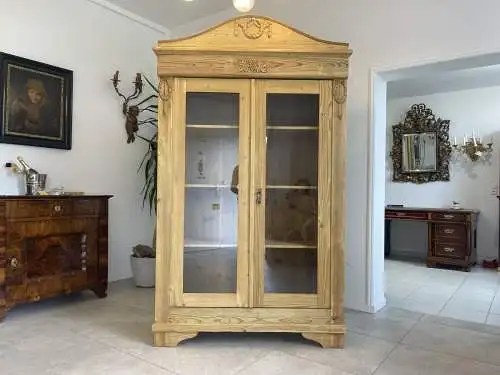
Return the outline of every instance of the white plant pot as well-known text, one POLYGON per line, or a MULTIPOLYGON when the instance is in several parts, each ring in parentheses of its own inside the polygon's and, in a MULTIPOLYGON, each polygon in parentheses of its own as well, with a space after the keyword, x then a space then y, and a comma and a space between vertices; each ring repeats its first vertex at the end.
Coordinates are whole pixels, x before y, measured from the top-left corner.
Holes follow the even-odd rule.
POLYGON ((141 258, 130 256, 131 265, 132 273, 137 287, 151 288, 155 286, 155 264, 156 266, 155 258, 141 258))

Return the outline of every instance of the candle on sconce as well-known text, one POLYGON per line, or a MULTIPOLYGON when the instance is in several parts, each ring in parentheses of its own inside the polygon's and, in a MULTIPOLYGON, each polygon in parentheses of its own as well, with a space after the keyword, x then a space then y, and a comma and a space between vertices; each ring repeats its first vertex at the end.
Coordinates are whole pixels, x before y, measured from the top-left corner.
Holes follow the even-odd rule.
POLYGON ((457 139, 455 135, 454 140, 454 144, 456 147, 457 143, 457 139))

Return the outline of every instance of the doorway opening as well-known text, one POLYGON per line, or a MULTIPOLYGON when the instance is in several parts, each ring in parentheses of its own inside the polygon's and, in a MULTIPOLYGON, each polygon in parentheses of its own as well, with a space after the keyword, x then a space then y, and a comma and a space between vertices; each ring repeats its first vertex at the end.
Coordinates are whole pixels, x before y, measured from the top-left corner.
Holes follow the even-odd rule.
MULTIPOLYGON (((500 315, 500 295, 495 299, 499 290, 498 275, 492 272, 483 274, 475 269, 470 273, 439 268, 427 268, 426 262, 428 239, 428 224, 424 222, 402 223, 407 228, 398 227, 403 233, 392 233, 390 239, 404 239, 413 243, 420 241, 422 253, 412 254, 423 259, 393 260, 394 253, 387 260, 386 205, 402 206, 409 208, 420 206, 431 208, 451 207, 455 196, 461 197, 463 208, 480 208, 477 231, 478 261, 498 259, 498 187, 499 172, 497 144, 500 140, 500 116, 496 130, 494 125, 481 127, 488 120, 477 117, 465 125, 463 116, 447 118, 450 112, 442 108, 448 108, 456 101, 455 107, 473 111, 472 105, 459 100, 458 96, 473 95, 471 90, 497 90, 500 102, 500 52, 397 68, 373 69, 371 76, 371 103, 369 144, 368 240, 368 279, 370 295, 370 304, 375 312, 388 305, 436 315, 449 313, 451 317, 486 323, 496 300, 500 315), (484 137, 484 144, 493 141, 493 150, 487 163, 472 163, 466 160, 458 161, 456 152, 452 152, 450 164, 450 181, 421 184, 393 182, 393 167, 390 153, 392 146, 392 126, 401 121, 412 104, 422 103, 431 107, 436 119, 440 117, 450 120, 449 135, 451 144, 455 143, 455 137, 462 143, 464 136, 462 127, 467 126, 467 137, 471 137, 474 128, 478 137, 484 137), (450 311, 454 301, 464 303, 456 297, 467 292, 463 288, 471 285, 481 285, 485 296, 484 306, 488 305, 489 310, 456 317, 450 311), (463 196, 467 191, 463 182, 461 194, 450 187, 458 180, 467 181, 469 191, 476 193, 463 196), (451 274, 449 281, 457 288, 441 285, 448 282, 439 279, 440 275, 446 275, 451 274), (423 301, 431 294, 440 294, 441 301, 423 301), (446 94, 447 107, 437 100, 446 94), (417 232, 410 239, 405 229, 417 232), (431 200, 432 191, 441 199, 431 200), (408 197, 401 193, 403 186, 407 190, 408 197), (435 293, 440 287, 443 293, 435 293), (481 198, 473 197, 480 192, 481 198), (431 285, 434 279, 436 285, 431 285)), ((486 91, 482 95, 488 97, 486 91)))

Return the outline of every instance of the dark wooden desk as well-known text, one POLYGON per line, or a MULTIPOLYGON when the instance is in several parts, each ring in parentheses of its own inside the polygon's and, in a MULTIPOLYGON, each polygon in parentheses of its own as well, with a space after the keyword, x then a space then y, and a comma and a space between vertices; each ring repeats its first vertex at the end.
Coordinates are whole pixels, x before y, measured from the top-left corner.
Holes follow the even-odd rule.
POLYGON ((385 255, 389 257, 391 250, 391 220, 419 221, 428 223, 428 242, 427 267, 435 267, 439 265, 457 266, 466 271, 470 271, 470 267, 476 263, 477 253, 477 244, 476 235, 477 219, 479 214, 478 210, 461 209, 457 210, 453 209, 425 208, 403 207, 389 207, 385 208, 385 255))

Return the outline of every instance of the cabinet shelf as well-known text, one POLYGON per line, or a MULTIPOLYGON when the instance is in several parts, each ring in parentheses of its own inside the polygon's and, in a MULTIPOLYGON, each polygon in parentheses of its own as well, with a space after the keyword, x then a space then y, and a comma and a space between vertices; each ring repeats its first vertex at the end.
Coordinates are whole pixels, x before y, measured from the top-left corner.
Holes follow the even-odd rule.
POLYGON ((204 240, 192 239, 185 239, 184 242, 184 248, 206 248, 210 249, 227 248, 236 248, 238 244, 232 243, 221 243, 217 241, 204 240))
POLYGON ((295 131, 308 131, 315 130, 315 131, 319 130, 319 126, 312 126, 292 125, 285 126, 279 125, 268 125, 265 129, 272 130, 295 131))
POLYGON ((207 129, 236 129, 240 127, 237 125, 232 125, 214 124, 189 124, 185 126, 188 128, 207 129))
POLYGON ((294 185, 267 185, 266 188, 269 189, 286 189, 290 190, 294 189, 299 190, 317 190, 317 186, 312 186, 294 185))
POLYGON ((293 249, 317 249, 317 244, 311 243, 304 243, 296 242, 282 241, 270 240, 266 240, 266 248, 293 249))
POLYGON ((231 185, 225 184, 185 184, 186 189, 187 188, 208 189, 226 189, 231 188, 231 185))
MULTIPOLYGON (((237 248, 237 243, 222 243, 215 241, 192 239, 184 239, 184 248, 204 248, 209 249, 232 248, 237 248)), ((266 240, 265 248, 269 248, 290 249, 317 249, 317 245, 313 243, 305 243, 285 241, 266 240)))

